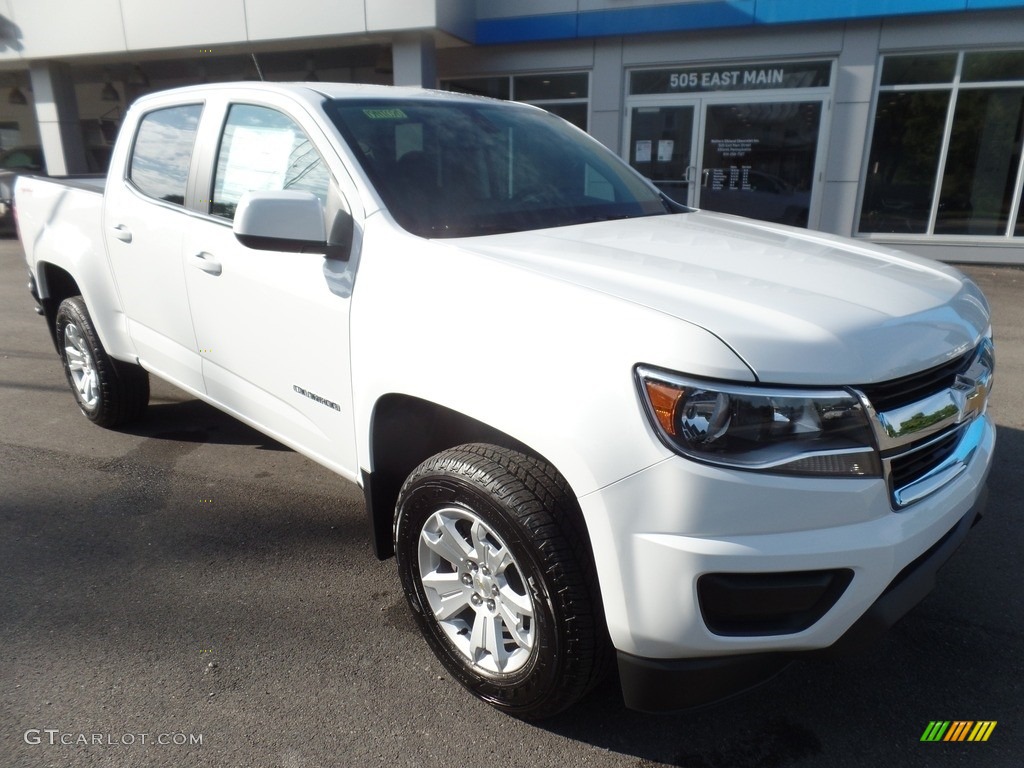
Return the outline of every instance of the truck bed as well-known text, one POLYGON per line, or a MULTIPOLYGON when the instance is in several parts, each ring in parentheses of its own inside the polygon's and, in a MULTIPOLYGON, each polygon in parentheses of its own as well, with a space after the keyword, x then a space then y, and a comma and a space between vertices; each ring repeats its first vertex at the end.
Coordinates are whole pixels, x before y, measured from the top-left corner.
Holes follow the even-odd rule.
MULTIPOLYGON (((18 225, 27 263, 40 295, 44 300, 51 295, 51 281, 73 281, 76 292, 84 297, 98 323, 101 340, 114 357, 130 356, 130 348, 122 334, 113 339, 107 329, 122 329, 123 321, 108 263, 102 229, 105 177, 92 175, 57 178, 37 176, 23 176, 18 179, 15 191, 18 225)), ((50 306, 51 314, 57 310, 50 306)))
POLYGON ((28 175, 23 176, 20 178, 32 178, 85 191, 102 194, 105 188, 106 180, 106 174, 76 174, 78 175, 58 176, 50 176, 28 175))

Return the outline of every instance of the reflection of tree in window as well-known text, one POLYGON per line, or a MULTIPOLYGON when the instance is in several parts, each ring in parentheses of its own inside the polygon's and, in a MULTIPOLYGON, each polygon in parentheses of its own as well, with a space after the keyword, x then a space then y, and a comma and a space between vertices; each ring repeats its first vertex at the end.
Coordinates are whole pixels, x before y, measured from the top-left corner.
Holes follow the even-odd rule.
POLYGON ((289 189, 308 191, 317 195, 322 201, 326 200, 330 177, 322 158, 306 135, 290 118, 272 109, 247 105, 233 105, 230 110, 218 156, 210 213, 233 220, 239 199, 248 191, 273 191, 289 189))
POLYGON ((130 165, 129 178, 144 194, 176 204, 183 204, 185 195, 193 146, 202 109, 202 105, 189 105, 154 111, 143 117, 136 138, 130 165))
POLYGON ((328 185, 328 178, 322 159, 310 141, 300 133, 296 138, 300 140, 291 153, 289 166, 283 188, 308 191, 318 195, 323 201, 328 185))

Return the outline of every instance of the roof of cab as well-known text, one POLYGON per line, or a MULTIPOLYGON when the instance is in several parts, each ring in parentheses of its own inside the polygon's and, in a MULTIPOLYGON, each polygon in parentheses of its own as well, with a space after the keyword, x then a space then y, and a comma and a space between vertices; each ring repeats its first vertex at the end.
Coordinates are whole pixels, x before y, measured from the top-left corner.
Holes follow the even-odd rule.
POLYGON ((149 94, 138 100, 143 101, 171 96, 183 97, 196 96, 206 93, 221 93, 225 91, 243 91, 287 94, 305 101, 319 101, 324 98, 335 99, 361 99, 370 98, 393 99, 441 99, 457 101, 464 100, 479 101, 483 97, 417 87, 345 83, 333 83, 236 81, 185 86, 149 94))

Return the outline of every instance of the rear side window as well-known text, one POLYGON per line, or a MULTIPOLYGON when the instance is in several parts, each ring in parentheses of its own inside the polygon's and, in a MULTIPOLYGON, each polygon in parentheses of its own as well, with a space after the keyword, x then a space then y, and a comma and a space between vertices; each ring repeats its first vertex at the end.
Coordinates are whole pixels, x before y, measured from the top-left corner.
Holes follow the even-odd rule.
POLYGON ((184 204, 190 164, 203 105, 183 105, 154 111, 145 115, 140 122, 130 161, 128 179, 143 193, 154 198, 179 205, 184 204))
POLYGON ((249 191, 301 190, 311 192, 325 202, 330 188, 331 177, 324 161, 302 129, 287 116, 273 109, 253 105, 235 104, 230 109, 219 150, 210 213, 233 221, 240 196, 249 191))

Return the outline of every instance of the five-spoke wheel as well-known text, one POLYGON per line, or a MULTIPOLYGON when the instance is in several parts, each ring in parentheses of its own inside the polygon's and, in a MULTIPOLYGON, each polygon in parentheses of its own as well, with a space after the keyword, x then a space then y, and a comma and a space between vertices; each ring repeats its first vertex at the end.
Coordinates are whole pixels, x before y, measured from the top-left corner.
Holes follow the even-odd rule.
POLYGON ((576 501, 563 478, 549 465, 536 457, 495 445, 467 444, 443 452, 422 463, 404 483, 395 513, 395 548, 403 586, 414 613, 435 654, 464 686, 486 702, 517 716, 535 719, 558 712, 578 700, 599 680, 607 666, 609 650, 586 534, 576 501))

